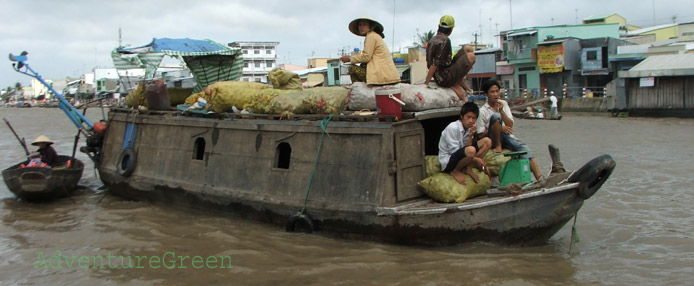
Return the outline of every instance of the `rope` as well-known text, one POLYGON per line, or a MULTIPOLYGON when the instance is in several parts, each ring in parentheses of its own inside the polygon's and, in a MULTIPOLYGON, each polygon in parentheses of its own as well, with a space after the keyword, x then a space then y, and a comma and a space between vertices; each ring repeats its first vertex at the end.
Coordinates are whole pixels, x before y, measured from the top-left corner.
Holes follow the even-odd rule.
POLYGON ((580 239, 579 239, 576 227, 576 223, 578 212, 579 211, 577 211, 574 217, 574 221, 572 227, 571 238, 570 245, 568 253, 569 255, 571 252, 572 246, 575 242, 576 243, 580 242, 580 239))
POLYGON ((316 170, 319 157, 322 148, 323 138, 324 140, 324 135, 328 134, 330 136, 326 129, 327 129, 327 125, 334 115, 330 114, 327 118, 325 118, 321 121, 320 125, 322 132, 316 156, 314 163, 313 170, 311 174, 306 194, 303 206, 298 215, 303 215, 306 209, 306 205, 308 200, 311 188, 314 175, 316 170))
MULTIPOLYGON (((131 147, 130 144, 133 138, 132 138, 134 133, 136 117, 139 112, 137 109, 132 112, 133 116, 133 119, 131 125, 130 132, 130 136, 128 137, 128 141, 126 144, 126 148, 131 147)), ((127 122, 127 117, 126 119, 126 124, 127 122)))

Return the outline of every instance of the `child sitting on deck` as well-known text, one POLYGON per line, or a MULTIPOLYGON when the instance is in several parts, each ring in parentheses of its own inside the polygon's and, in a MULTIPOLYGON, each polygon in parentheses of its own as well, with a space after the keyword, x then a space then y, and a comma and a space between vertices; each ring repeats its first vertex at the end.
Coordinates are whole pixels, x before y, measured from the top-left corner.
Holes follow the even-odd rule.
POLYGON ((439 143, 439 160, 443 172, 449 173, 455 178, 457 182, 464 185, 468 184, 462 174, 468 174, 478 184, 479 179, 472 171, 473 167, 477 168, 491 176, 485 162, 482 158, 491 147, 491 139, 485 138, 477 140, 476 131, 476 122, 479 115, 479 108, 474 102, 466 102, 462 107, 460 113, 460 119, 450 123, 442 132, 439 143))

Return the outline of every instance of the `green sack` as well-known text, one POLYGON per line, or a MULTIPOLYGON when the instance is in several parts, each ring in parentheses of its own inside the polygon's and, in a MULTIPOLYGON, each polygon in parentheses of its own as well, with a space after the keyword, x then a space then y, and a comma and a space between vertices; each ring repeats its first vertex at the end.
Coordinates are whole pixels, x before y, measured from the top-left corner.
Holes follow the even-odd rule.
POLYGON ((272 109, 274 114, 330 114, 339 115, 346 106, 345 98, 347 97, 348 90, 341 87, 318 87, 301 91, 290 91, 278 96, 271 101, 272 109))
POLYGON ((427 177, 435 175, 437 173, 441 172, 441 168, 438 156, 430 155, 425 157, 426 171, 426 175, 427 177))
POLYGON ((132 91, 131 90, 125 99, 125 102, 128 107, 136 108, 136 109, 140 106, 147 106, 147 101, 145 95, 145 84, 141 83, 133 90, 132 91))
POLYGON ((436 201, 446 203, 461 203, 470 198, 486 194, 486 192, 491 186, 490 178, 483 172, 473 167, 473 173, 477 175, 479 179, 479 183, 475 183, 468 175, 463 175, 468 183, 465 186, 457 182, 453 176, 447 173, 440 172, 417 183, 420 189, 436 201))
POLYGON ((270 89, 271 87, 268 85, 256 82, 234 81, 222 81, 210 85, 198 93, 190 95, 185 102, 187 104, 194 104, 200 96, 206 99, 208 105, 207 109, 213 109, 216 113, 227 112, 235 105, 238 109, 243 109, 245 105, 249 104, 260 94, 260 90, 270 89))
POLYGON ((273 88, 277 89, 286 90, 302 90, 302 83, 298 75, 290 71, 282 70, 278 68, 273 68, 268 74, 269 79, 272 84, 273 88))

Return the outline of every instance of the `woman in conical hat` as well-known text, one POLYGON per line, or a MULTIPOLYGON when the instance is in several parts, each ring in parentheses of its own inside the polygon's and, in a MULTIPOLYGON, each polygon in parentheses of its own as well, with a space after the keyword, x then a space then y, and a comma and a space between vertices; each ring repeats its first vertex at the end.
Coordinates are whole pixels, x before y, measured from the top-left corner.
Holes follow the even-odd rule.
POLYGON ((350 62, 349 72, 353 82, 364 81, 369 85, 386 85, 400 83, 400 76, 394 64, 393 59, 383 39, 385 37, 383 33, 384 29, 382 25, 370 16, 363 16, 352 20, 348 26, 349 31, 356 35, 365 37, 363 50, 351 56, 345 54, 341 58, 341 62, 350 62))
POLYGON ((44 163, 46 163, 52 167, 57 163, 57 153, 52 146, 53 142, 47 136, 42 134, 35 139, 31 144, 40 148, 36 151, 39 153, 41 161, 44 163))

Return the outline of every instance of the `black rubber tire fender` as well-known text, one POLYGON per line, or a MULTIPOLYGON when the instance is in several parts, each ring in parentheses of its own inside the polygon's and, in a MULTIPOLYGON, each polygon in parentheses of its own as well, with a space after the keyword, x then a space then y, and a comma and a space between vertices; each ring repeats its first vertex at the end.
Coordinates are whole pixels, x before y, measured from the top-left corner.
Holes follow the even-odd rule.
POLYGON ((315 226, 313 221, 311 217, 306 213, 296 213, 298 214, 291 215, 288 219, 286 225, 286 229, 285 227, 286 232, 294 232, 295 228, 298 223, 302 223, 306 228, 305 233, 309 234, 315 231, 315 226))
POLYGON ((610 155, 605 154, 597 157, 588 162, 575 172, 568 178, 568 182, 579 182, 578 196, 584 199, 587 199, 593 196, 605 182, 613 172, 616 165, 616 163, 610 155))
POLYGON ((116 164, 117 171, 121 176, 125 177, 129 177, 135 169, 136 163, 136 157, 137 159, 136 153, 134 149, 129 147, 122 151, 116 164))

